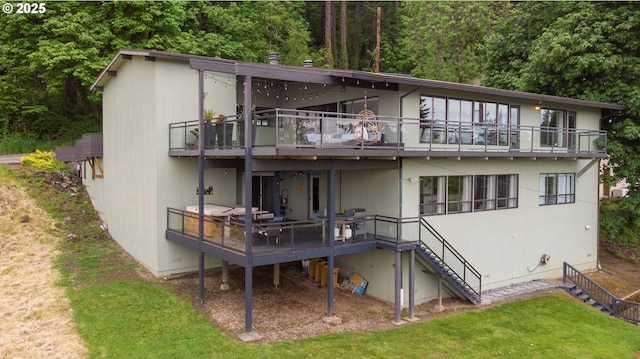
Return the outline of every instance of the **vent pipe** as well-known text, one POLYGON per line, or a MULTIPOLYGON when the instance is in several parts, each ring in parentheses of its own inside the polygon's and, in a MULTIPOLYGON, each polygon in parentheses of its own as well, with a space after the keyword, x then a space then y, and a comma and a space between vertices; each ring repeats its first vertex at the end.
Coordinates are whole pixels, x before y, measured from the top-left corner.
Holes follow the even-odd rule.
POLYGON ((269 55, 269 60, 271 65, 278 65, 279 63, 279 54, 275 52, 271 52, 269 55))
POLYGON ((311 60, 304 60, 303 65, 304 68, 312 68, 313 66, 313 61, 311 60))

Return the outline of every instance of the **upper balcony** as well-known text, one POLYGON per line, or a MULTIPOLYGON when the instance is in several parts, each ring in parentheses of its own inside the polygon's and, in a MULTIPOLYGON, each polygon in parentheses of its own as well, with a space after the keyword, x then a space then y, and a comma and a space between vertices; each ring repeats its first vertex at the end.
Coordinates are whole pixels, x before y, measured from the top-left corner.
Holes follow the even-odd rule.
MULTIPOLYGON (((596 130, 484 123, 441 121, 426 121, 415 118, 379 116, 369 111, 352 114, 277 108, 253 113, 252 143, 252 156, 323 157, 405 157, 409 156, 432 157, 541 157, 590 158, 606 156, 606 131, 596 130)), ((204 147, 206 156, 244 156, 245 140, 244 119, 241 115, 225 117, 222 121, 204 124, 204 147)), ((198 121, 170 123, 170 156, 194 156, 198 154, 199 125, 198 121)))

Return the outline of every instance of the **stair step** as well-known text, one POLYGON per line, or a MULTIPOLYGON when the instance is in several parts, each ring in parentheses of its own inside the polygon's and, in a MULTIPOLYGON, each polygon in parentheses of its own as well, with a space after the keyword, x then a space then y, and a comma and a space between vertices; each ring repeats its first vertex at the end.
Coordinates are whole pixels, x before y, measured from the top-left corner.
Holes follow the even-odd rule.
POLYGON ((604 310, 602 309, 606 309, 605 308, 603 305, 599 304, 597 305, 596 305, 593 307, 599 310, 602 311, 604 310))
POLYGON ((579 288, 575 287, 571 289, 570 288, 570 293, 571 293, 577 296, 583 293, 583 290, 579 288))
POLYGON ((578 295, 577 298, 583 301, 585 301, 591 297, 587 294, 580 294, 582 295, 578 295))
POLYGON ((592 306, 597 303, 597 301, 593 299, 589 299, 585 302, 587 305, 591 305, 592 306))

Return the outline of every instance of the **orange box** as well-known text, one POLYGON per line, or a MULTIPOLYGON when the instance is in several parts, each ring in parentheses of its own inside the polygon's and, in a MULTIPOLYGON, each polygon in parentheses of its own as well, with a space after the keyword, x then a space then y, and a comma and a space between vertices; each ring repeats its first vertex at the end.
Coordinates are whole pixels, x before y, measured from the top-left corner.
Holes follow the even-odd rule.
MULTIPOLYGON (((222 236, 222 225, 218 223, 211 221, 212 217, 205 215, 204 226, 204 237, 218 237, 222 236), (211 220, 207 220, 208 217, 211 220)), ((185 212, 185 233, 196 236, 198 236, 199 232, 198 214, 185 212)))

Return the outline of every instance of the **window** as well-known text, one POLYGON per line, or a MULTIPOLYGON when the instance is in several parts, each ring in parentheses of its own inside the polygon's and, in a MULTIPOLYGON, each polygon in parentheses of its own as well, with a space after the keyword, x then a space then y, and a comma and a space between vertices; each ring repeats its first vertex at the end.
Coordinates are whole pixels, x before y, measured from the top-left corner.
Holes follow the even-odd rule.
POLYGON ((442 176, 438 177, 420 177, 420 214, 430 215, 445 214, 445 188, 446 177, 442 176))
POLYGON ((517 144, 517 129, 519 118, 519 107, 502 103, 479 101, 422 95, 420 99, 420 142, 424 143, 492 145, 506 146, 512 144, 517 144), (516 133, 516 141, 509 140, 509 131, 516 133), (517 127, 510 129, 509 125, 517 127))
POLYGON ((575 173, 547 173, 545 174, 540 174, 540 186, 539 205, 547 205, 571 203, 575 203, 575 173))
POLYGON ((448 176, 447 191, 448 198, 447 201, 447 213, 456 213, 471 212, 472 185, 471 187, 472 180, 472 176, 448 176))
POLYGON ((558 204, 569 203, 575 203, 575 173, 559 173, 558 176, 558 204))
POLYGON ((516 208, 518 204, 518 175, 497 175, 497 209, 516 208))
POLYGON ((370 110, 377 114, 378 112, 378 106, 379 102, 378 97, 368 97, 368 98, 352 100, 344 101, 341 102, 341 109, 342 113, 356 114, 365 109, 365 107, 370 110))
POLYGON ((576 117, 576 113, 572 111, 566 111, 550 109, 541 109, 540 112, 541 116, 540 123, 541 127, 540 140, 540 145, 547 147, 567 147, 570 149, 575 149, 575 139, 576 117))
POLYGON ((512 174, 508 175, 487 175, 465 176, 444 176, 420 177, 420 214, 427 215, 451 214, 455 213, 476 212, 500 209, 517 208, 518 202, 518 175, 512 174))
POLYGON ((518 189, 518 175, 479 175, 474 177, 474 211, 482 211, 498 209, 517 208, 518 196, 517 197, 518 189))
POLYGON ((420 101, 420 125, 421 129, 420 142, 427 143, 431 142, 446 143, 444 136, 446 124, 447 112, 447 102, 446 98, 426 96, 421 96, 420 101))
POLYGON ((491 210, 495 209, 496 191, 496 176, 492 175, 479 175, 474 177, 474 211, 478 211, 491 210))

